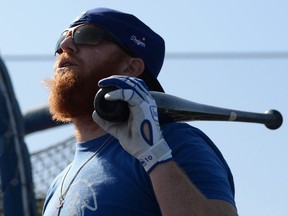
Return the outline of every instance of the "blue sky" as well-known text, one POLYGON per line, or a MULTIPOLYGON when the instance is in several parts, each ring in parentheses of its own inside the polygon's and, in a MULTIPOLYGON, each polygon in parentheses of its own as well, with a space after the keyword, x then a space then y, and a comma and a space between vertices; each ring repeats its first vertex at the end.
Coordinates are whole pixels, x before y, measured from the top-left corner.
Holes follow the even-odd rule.
MULTIPOLYGON (((165 38, 167 56, 159 78, 167 93, 191 100, 200 103, 234 109, 261 113, 272 108, 279 110, 285 119, 281 128, 277 130, 270 130, 261 124, 217 122, 190 122, 190 124, 200 128, 213 140, 223 153, 233 172, 236 188, 236 201, 240 215, 267 216, 275 215, 279 216, 286 215, 288 211, 288 189, 287 154, 288 150, 287 135, 288 126, 286 120, 288 113, 287 93, 288 89, 288 58, 262 58, 242 59, 236 58, 208 59, 202 58, 173 59, 168 56, 172 53, 207 53, 238 52, 242 53, 259 52, 269 53, 280 52, 288 52, 288 30, 287 26, 288 14, 288 2, 283 0, 266 1, 254 0, 230 1, 226 0, 212 1, 207 0, 201 1, 168 1, 161 0, 145 2, 127 0, 117 1, 90 1, 86 0, 74 2, 65 0, 57 1, 10 1, 1 2, 0 15, 1 32, 0 37, 0 53, 6 62, 20 106, 23 112, 39 105, 47 104, 47 89, 41 84, 41 80, 53 74, 53 61, 12 61, 8 56, 29 54, 34 55, 52 55, 59 35, 80 12, 95 7, 109 7, 135 14, 161 35, 165 38)), ((33 152, 70 136, 73 132, 73 126, 68 126, 30 135, 25 138, 30 151, 33 152)))

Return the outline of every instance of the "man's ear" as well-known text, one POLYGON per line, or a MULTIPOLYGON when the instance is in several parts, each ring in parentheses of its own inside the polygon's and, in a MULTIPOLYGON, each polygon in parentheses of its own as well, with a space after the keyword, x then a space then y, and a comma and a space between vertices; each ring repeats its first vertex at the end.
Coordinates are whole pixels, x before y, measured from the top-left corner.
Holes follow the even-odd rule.
POLYGON ((140 58, 131 58, 128 60, 128 64, 126 70, 125 69, 124 74, 128 76, 137 77, 144 71, 145 67, 145 65, 142 59, 140 58))

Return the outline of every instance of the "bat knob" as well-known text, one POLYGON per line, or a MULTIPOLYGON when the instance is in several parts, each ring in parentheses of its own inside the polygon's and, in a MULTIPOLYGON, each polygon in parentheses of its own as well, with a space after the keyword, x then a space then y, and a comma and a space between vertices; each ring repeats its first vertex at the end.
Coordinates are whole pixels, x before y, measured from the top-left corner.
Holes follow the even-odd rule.
POLYGON ((123 122, 127 120, 129 116, 130 112, 127 102, 121 100, 111 101, 105 99, 105 94, 112 91, 118 89, 115 87, 106 87, 100 89, 95 96, 94 101, 94 108, 99 116, 104 119, 108 121, 115 122, 123 122))
POLYGON ((276 129, 277 129, 281 126, 283 122, 283 118, 280 112, 276 110, 272 110, 274 109, 270 110, 269 110, 264 113, 267 114, 272 117, 268 119, 270 120, 266 123, 265 124, 266 127, 273 130, 276 129))

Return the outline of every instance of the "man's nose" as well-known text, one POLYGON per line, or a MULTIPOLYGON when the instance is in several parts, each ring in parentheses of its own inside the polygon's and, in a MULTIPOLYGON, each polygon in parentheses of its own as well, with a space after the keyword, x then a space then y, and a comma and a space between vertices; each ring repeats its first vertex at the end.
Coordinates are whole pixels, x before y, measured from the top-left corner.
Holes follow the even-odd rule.
POLYGON ((60 47, 61 48, 63 52, 78 52, 78 46, 75 44, 71 35, 68 36, 61 42, 60 47))

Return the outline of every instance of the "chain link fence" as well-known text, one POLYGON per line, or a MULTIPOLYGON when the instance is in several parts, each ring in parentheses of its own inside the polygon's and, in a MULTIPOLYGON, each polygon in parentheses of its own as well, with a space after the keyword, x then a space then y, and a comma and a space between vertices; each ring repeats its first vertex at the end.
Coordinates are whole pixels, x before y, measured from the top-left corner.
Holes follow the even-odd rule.
POLYGON ((33 174, 34 184, 35 190, 34 188, 35 194, 37 199, 44 199, 46 195, 48 189, 51 184, 56 176, 70 163, 71 163, 74 157, 75 149, 75 137, 70 137, 65 140, 48 147, 48 148, 42 150, 31 154, 31 161, 33 174))

